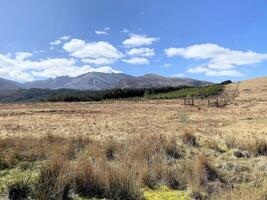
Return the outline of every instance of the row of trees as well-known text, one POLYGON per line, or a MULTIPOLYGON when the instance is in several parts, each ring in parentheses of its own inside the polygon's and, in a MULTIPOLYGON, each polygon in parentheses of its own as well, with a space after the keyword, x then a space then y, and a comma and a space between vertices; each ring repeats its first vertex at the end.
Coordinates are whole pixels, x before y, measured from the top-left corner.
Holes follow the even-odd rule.
POLYGON ((121 99, 139 97, 143 97, 148 95, 149 94, 153 94, 164 93, 178 90, 183 89, 188 87, 186 86, 183 86, 179 87, 175 87, 153 88, 141 88, 137 89, 133 88, 117 89, 106 90, 96 91, 91 91, 69 90, 58 90, 52 94, 49 95, 43 98, 42 97, 42 101, 56 102, 59 101, 71 102, 86 101, 98 101, 112 99, 121 99))

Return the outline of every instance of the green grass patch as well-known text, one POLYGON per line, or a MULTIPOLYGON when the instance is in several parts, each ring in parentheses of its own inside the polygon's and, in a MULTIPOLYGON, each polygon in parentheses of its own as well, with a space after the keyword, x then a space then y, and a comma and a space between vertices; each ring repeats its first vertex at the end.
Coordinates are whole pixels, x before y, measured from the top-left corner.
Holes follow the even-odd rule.
POLYGON ((181 89, 175 91, 159 93, 155 94, 156 93, 147 93, 145 94, 145 98, 150 99, 171 99, 176 98, 195 97, 206 98, 206 97, 219 95, 219 94, 223 92, 224 88, 224 85, 218 84, 216 85, 212 85, 201 87, 193 87, 181 89))
POLYGON ((190 200, 189 196, 184 191, 172 190, 165 186, 162 186, 160 189, 156 190, 149 189, 145 190, 144 195, 145 199, 148 200, 190 200))
POLYGON ((2 194, 7 191, 8 186, 9 186, 22 181, 24 182, 28 182, 30 185, 34 183, 38 180, 38 172, 33 170, 27 169, 29 170, 23 170, 19 168, 12 168, 14 169, 10 169, 0 170, 0 194, 2 194))

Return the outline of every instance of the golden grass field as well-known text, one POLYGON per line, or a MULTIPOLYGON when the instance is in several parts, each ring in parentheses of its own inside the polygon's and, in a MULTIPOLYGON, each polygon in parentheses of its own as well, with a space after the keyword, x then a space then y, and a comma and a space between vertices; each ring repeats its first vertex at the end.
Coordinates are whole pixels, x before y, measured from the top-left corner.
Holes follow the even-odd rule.
MULTIPOLYGON (((0 161, 5 162, 7 167, 0 169, 0 191, 3 199, 7 198, 8 186, 13 184, 17 181, 25 181, 30 171, 34 171, 38 178, 43 171, 42 165, 50 165, 46 162, 53 162, 53 156, 49 155, 41 159, 25 159, 25 153, 19 158, 13 158, 25 149, 32 152, 35 147, 24 141, 30 138, 40 141, 35 144, 40 145, 41 138, 54 137, 63 139, 78 137, 84 140, 89 139, 106 145, 115 143, 110 151, 119 152, 120 157, 114 159, 110 165, 115 165, 114 162, 126 162, 127 156, 141 149, 128 150, 127 145, 140 144, 150 146, 160 142, 167 142, 167 146, 174 141, 175 145, 174 149, 182 154, 182 158, 173 158, 159 161, 160 165, 164 161, 164 170, 168 170, 168 167, 178 167, 177 171, 178 177, 184 180, 185 187, 172 188, 161 178, 156 174, 159 170, 153 170, 146 166, 146 171, 152 171, 158 180, 154 189, 147 184, 138 182, 142 196, 123 197, 119 195, 113 199, 142 199, 144 195, 146 199, 259 199, 267 199, 267 77, 241 82, 239 86, 239 94, 234 103, 222 108, 208 107, 203 105, 199 106, 184 106, 182 101, 178 100, 110 101, 98 102, 62 103, 0 104, 0 147, 2 151, 0 161), (203 177, 202 168, 209 175, 213 171, 208 168, 216 170, 216 180, 206 178, 206 184, 203 177), (183 172, 179 166, 191 166, 193 172, 189 175, 183 172), (19 166, 21 162, 33 163, 34 167, 23 169, 19 166), (127 149, 127 153, 122 153, 119 149, 127 149), (14 148, 18 151, 14 156, 14 148), (195 183, 201 179, 202 183, 195 183), (12 174, 15 170, 15 179, 12 174), (193 168, 198 165, 203 167, 193 168), (189 138, 193 137, 193 143, 189 138), (124 146, 118 148, 118 144, 124 146), (21 144, 15 142, 20 140, 21 144), (162 135, 165 139, 159 138, 162 135), (197 171, 201 175, 196 175, 197 171)), ((130 156, 127 162, 134 167, 127 169, 139 173, 145 167, 136 167, 139 160, 130 156)), ((91 151, 86 147, 75 156, 76 161, 84 157, 84 152, 91 151)), ((56 150, 57 159, 64 157, 60 150, 56 150)), ((226 90, 230 90, 236 87, 236 83, 227 86, 226 90)), ((75 199, 87 199, 86 195, 81 195, 75 199)), ((156 151, 150 149, 151 157, 156 151)), ((64 146, 57 142, 58 149, 64 146)), ((39 197, 39 199, 49 199, 48 197, 39 197)), ((153 161, 151 165, 156 165, 157 161, 153 161)), ((122 170, 113 166, 113 170, 122 170)), ((45 184, 38 179, 38 184, 45 184)), ((51 199, 58 199, 63 198, 59 196, 51 199)), ((130 184, 128 178, 125 184, 130 184)), ((52 149, 49 145, 47 151, 52 149)), ((108 198, 113 198, 111 193, 108 198)), ((145 179, 143 174, 141 180, 145 179)), ((34 151, 34 155, 39 153, 34 151)))

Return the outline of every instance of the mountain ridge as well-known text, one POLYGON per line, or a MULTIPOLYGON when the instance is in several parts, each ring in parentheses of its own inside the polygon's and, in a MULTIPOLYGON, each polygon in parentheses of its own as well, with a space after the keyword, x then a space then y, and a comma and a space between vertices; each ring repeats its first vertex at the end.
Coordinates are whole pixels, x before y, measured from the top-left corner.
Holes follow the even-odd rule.
POLYGON ((56 89, 64 89, 87 90, 103 90, 117 88, 147 88, 170 87, 175 87, 184 85, 189 86, 202 86, 212 84, 211 82, 204 81, 188 78, 177 78, 167 77, 155 74, 146 74, 142 76, 132 76, 127 74, 121 73, 111 73, 91 72, 87 72, 89 73, 82 74, 75 77, 65 76, 61 76, 53 78, 49 78, 44 80, 39 80, 22 83, 17 82, 6 79, 0 78, 0 90, 7 90, 28 89, 32 88, 47 89, 55 90, 56 89))

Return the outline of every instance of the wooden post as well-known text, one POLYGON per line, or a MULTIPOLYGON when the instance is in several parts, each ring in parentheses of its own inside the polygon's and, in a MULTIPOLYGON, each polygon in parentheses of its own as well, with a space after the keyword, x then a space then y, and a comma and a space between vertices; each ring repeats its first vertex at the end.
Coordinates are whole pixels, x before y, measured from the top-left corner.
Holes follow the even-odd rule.
POLYGON ((216 102, 216 106, 219 107, 219 102, 217 97, 216 102))
POLYGON ((208 104, 208 108, 210 106, 209 97, 207 100, 208 104))
POLYGON ((192 95, 192 106, 194 106, 194 97, 192 95))

